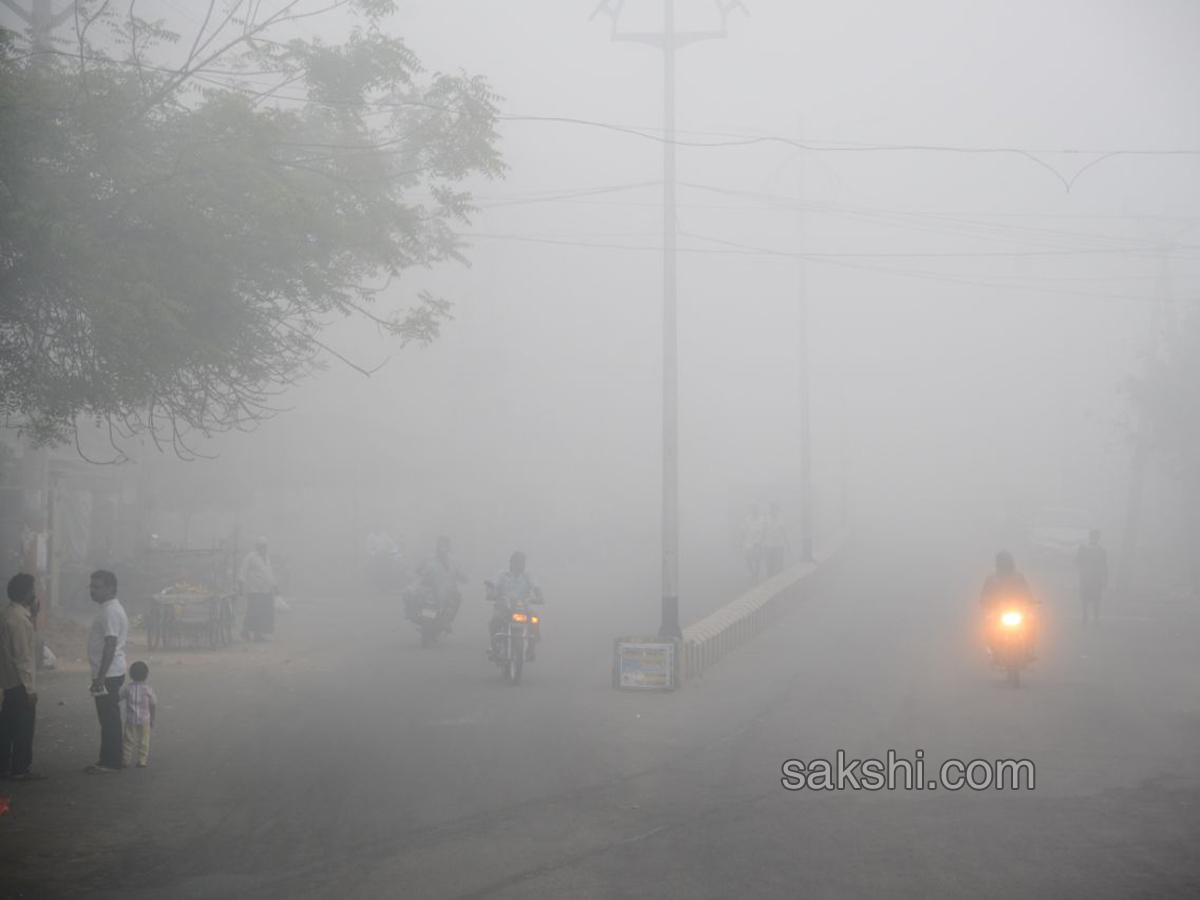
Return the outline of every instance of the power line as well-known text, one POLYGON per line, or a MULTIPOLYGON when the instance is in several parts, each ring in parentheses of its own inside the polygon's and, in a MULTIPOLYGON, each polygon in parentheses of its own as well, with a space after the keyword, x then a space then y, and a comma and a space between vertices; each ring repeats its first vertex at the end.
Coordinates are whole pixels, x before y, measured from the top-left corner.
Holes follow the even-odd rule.
MULTIPOLYGON (((680 252, 714 255, 730 254, 739 255, 747 254, 819 261, 846 259, 928 259, 951 258, 975 259, 998 258, 1044 258, 1107 255, 1131 256, 1141 258, 1160 258, 1164 255, 1147 249, 1092 249, 998 252, 806 252, 784 251, 737 243, 680 231, 687 236, 724 244, 737 249, 724 251, 680 248, 680 252)), ((510 241, 633 251, 662 252, 662 245, 637 245, 587 242, 561 238, 550 238, 527 235, 472 231, 459 234, 464 238, 481 238, 510 241)), ((1187 250, 1200 250, 1200 245, 1181 245, 1172 249, 1187 250)))
MULTIPOLYGON (((1143 238, 1018 224, 1009 220, 1024 218, 1056 218, 1053 214, 979 213, 986 221, 971 220, 969 213, 887 209, 819 203, 789 197, 683 182, 684 187, 736 198, 760 201, 756 205, 710 204, 677 204, 682 209, 710 209, 724 212, 733 209, 761 212, 790 212, 801 209, 827 215, 855 219, 882 227, 1028 246, 1045 249, 1074 250, 1081 248, 1161 250, 1161 243, 1143 238)), ((486 210, 513 205, 530 205, 549 202, 592 202, 585 199, 590 196, 631 191, 644 186, 654 186, 655 182, 635 183, 566 190, 545 191, 502 199, 477 198, 477 208, 486 210)), ((595 203, 601 206, 642 206, 659 209, 660 203, 619 201, 612 203, 595 203)), ((1139 217, 1102 215, 1096 218, 1122 220, 1139 217)), ((1068 214, 1067 218, 1078 218, 1078 214, 1068 214)), ((1191 217, 1176 217, 1191 221, 1191 217)))
MULTIPOLYGON (((1200 157, 1200 148, 1137 148, 1091 149, 1076 148, 1034 149, 1015 146, 977 146, 923 143, 857 143, 807 140, 803 141, 777 134, 748 134, 723 140, 705 141, 686 140, 675 135, 655 134, 649 129, 600 120, 574 116, 497 113, 497 120, 506 122, 553 123, 600 129, 674 146, 705 149, 733 148, 769 144, 776 144, 815 153, 922 153, 972 155, 1006 155, 1024 158, 1049 172, 1069 191, 1083 174, 1103 162, 1120 157, 1200 157), (1040 157, 1049 155, 1092 157, 1071 175, 1064 175, 1060 169, 1040 157)), ((237 81, 227 81, 205 76, 218 70, 199 70, 190 77, 231 90, 262 98, 339 108, 368 108, 380 111, 415 106, 456 113, 452 108, 413 101, 370 100, 359 103, 333 101, 277 91, 278 83, 258 82, 264 89, 252 88, 253 80, 239 77, 237 81)), ((88 55, 53 49, 31 51, 27 56, 48 54, 177 74, 181 70, 92 54, 88 55)), ((231 77, 242 73, 221 71, 231 77)), ((369 144, 357 149, 374 149, 369 144)))
MULTIPOLYGON (((867 264, 860 260, 870 258, 923 258, 929 255, 915 254, 907 257, 902 254, 859 255, 815 254, 779 251, 681 232, 684 236, 725 245, 721 248, 678 247, 677 253, 701 256, 743 256, 791 259, 801 258, 842 268, 906 278, 1012 291, 1019 286, 986 281, 986 274, 974 278, 924 270, 916 270, 867 264)), ((661 253, 663 248, 656 245, 636 245, 480 232, 471 232, 460 236, 467 238, 480 238, 521 243, 636 252, 661 253)), ((1137 302, 1143 302, 1149 298, 1141 296, 1040 286, 1033 283, 1018 289, 1049 294, 1137 302)), ((1139 256, 1153 256, 1138 252, 1139 256)))

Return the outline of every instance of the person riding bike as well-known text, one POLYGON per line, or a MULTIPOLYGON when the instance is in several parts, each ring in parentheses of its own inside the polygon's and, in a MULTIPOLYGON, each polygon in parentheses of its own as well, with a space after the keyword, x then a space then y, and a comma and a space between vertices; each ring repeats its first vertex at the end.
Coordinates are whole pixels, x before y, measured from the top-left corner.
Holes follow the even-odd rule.
MULTIPOLYGON (((1019 604, 1024 612, 1033 618, 1033 607, 1038 604, 1026 579, 1017 571, 1013 557, 1007 550, 1001 550, 995 557, 995 572, 988 576, 982 588, 979 601, 989 622, 1002 611, 1001 607, 1006 604, 1019 604)), ((989 626, 989 641, 993 631, 989 626)), ((1034 633, 1031 627, 1030 634, 1034 633)))
MULTIPOLYGON (((494 611, 488 627, 489 653, 494 635, 505 626, 513 606, 519 604, 540 604, 544 602, 541 590, 533 576, 526 569, 526 555, 520 551, 515 551, 510 557, 509 568, 498 575, 494 583, 494 591, 492 595, 494 602, 494 611)), ((540 640, 540 627, 533 625, 530 631, 531 639, 526 657, 531 662, 535 657, 535 646, 540 640)))
POLYGON ((446 619, 446 631, 451 631, 449 625, 457 616, 461 602, 461 594, 458 585, 467 581, 452 554, 450 537, 438 536, 436 544, 436 549, 434 557, 423 562, 418 569, 420 586, 431 595, 446 619))
POLYGON ((1033 603, 1032 592, 1025 578, 1017 571, 1013 557, 1007 550, 1001 550, 995 557, 996 571, 987 577, 981 591, 980 604, 989 609, 1005 600, 1015 600, 1023 598, 1025 602, 1033 603))

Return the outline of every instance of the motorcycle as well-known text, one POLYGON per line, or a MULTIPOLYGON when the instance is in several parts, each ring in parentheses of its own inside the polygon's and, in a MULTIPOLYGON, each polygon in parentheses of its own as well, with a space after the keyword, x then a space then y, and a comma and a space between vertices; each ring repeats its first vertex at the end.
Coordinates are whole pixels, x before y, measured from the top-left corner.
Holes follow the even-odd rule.
POLYGON ((418 585, 405 590, 404 597, 407 618, 412 621, 420 633, 422 648, 431 646, 441 634, 450 630, 448 612, 439 605, 433 592, 423 585, 418 585))
POLYGON ((524 664, 530 649, 540 636, 540 617, 532 611, 527 601, 519 600, 507 605, 499 596, 493 582, 485 581, 487 600, 496 606, 497 615, 494 620, 489 659, 500 667, 507 681, 514 685, 519 684, 524 664))
POLYGON ((1005 602, 996 605, 989 613, 986 625, 988 646, 991 654, 991 667, 1004 671, 1009 685, 1014 688, 1020 686, 1020 671, 1030 665, 1034 659, 1034 618, 1032 606, 1027 603, 1005 602))

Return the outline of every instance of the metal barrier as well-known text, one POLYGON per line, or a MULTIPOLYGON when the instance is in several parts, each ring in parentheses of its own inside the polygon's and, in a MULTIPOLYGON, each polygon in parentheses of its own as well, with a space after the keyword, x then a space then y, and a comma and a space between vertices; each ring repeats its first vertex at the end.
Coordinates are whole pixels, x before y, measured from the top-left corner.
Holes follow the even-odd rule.
POLYGON ((805 596, 816 575, 824 569, 846 544, 850 533, 846 530, 816 550, 813 561, 798 564, 765 581, 705 618, 683 630, 680 673, 684 681, 697 677, 725 655, 750 640, 785 614, 793 603, 805 596))

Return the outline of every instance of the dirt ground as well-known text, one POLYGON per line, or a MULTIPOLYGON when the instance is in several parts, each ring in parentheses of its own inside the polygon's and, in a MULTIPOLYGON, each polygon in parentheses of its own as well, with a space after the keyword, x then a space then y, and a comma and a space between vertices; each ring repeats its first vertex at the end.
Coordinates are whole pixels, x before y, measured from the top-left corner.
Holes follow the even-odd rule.
POLYGON ((257 684, 277 684, 281 678, 298 678, 321 670, 319 647, 289 641, 292 622, 284 615, 277 616, 277 631, 271 643, 236 643, 224 649, 148 650, 144 629, 131 628, 127 661, 144 660, 150 667, 149 682, 161 698, 153 735, 150 768, 105 776, 86 776, 81 769, 97 760, 99 729, 90 695, 86 645, 87 629, 73 617, 47 617, 39 631, 58 657, 55 670, 38 672, 39 701, 34 768, 49 778, 39 783, 0 782, 0 797, 8 797, 8 811, 0 820, 0 855, 8 888, 0 881, 0 897, 29 898, 72 892, 83 884, 56 884, 73 867, 82 873, 106 855, 136 843, 138 833, 153 833, 156 839, 185 844, 190 808, 198 787, 189 777, 195 768, 217 777, 220 772, 204 754, 208 723, 243 716, 257 684), (55 884, 39 888, 20 879, 20 871, 38 872, 38 880, 53 872, 55 884), (190 772, 187 782, 177 781, 181 767, 190 772), (190 796, 181 796, 175 789, 183 787, 190 796), (194 711, 206 710, 203 721, 194 711))
POLYGON ((477 596, 466 601, 452 636, 425 650, 396 606, 370 597, 295 603, 270 644, 150 654, 137 634, 128 657, 147 659, 162 706, 148 769, 94 777, 79 771, 96 759, 98 730, 84 672, 69 667, 42 679, 35 766, 51 777, 42 783, 0 783, 11 808, 0 820, 0 897, 117 900, 346 900, 474 898, 631 900, 648 896, 703 898, 982 897, 1105 898, 1200 896, 1200 764, 1197 757, 1200 611, 1185 604, 1112 603, 1102 628, 1082 628, 1071 579, 1030 573, 1048 607, 1042 658, 1015 691, 986 666, 975 638, 977 578, 966 547, 959 567, 874 547, 867 566, 849 563, 840 582, 675 694, 634 694, 610 689, 611 639, 658 603, 619 582, 596 578, 583 590, 547 588, 543 648, 517 688, 503 682, 483 651, 488 608, 477 596), (785 792, 779 768, 786 759, 879 758, 892 747, 904 757, 925 750, 931 774, 944 759, 1031 759, 1038 769, 1036 791, 785 792))

